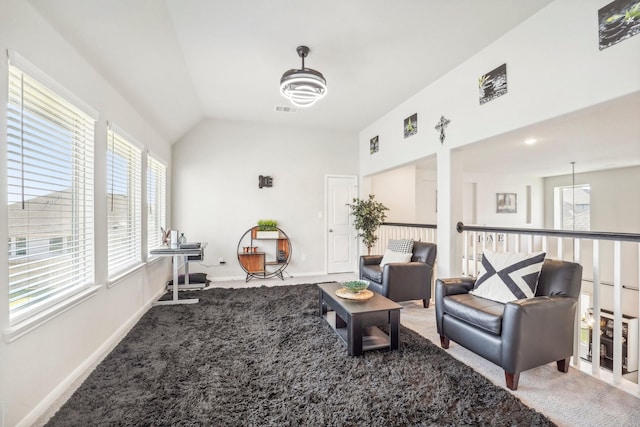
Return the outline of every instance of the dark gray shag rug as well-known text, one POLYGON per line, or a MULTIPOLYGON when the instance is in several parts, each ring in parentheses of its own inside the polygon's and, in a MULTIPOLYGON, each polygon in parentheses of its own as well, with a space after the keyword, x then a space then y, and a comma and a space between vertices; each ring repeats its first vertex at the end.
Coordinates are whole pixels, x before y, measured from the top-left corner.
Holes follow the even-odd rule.
POLYGON ((513 395, 494 384, 413 331, 401 326, 400 349, 395 351, 382 350, 367 352, 361 357, 348 357, 346 348, 328 324, 318 315, 318 290, 315 284, 237 289, 214 289, 198 292, 181 292, 180 298, 199 297, 200 304, 152 307, 49 421, 49 426, 334 426, 397 426, 430 425, 544 426, 553 424, 548 418, 524 405, 513 395))

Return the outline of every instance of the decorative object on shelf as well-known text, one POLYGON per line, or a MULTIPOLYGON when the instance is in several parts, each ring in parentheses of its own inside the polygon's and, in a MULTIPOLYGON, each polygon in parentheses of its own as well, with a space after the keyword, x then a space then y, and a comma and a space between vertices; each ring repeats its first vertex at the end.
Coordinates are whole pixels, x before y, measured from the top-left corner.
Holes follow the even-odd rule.
POLYGON ((479 96, 479 103, 481 105, 507 93, 507 76, 506 63, 505 63, 478 78, 479 96))
POLYGON ((257 239, 272 239, 280 237, 277 226, 277 220, 265 219, 263 220, 258 220, 258 230, 256 236, 257 239))
POLYGON ((517 193, 496 193, 496 213, 517 213, 517 193))
POLYGON ((370 154, 373 154, 379 151, 379 136, 376 136, 370 139, 370 154))
POLYGON ((273 184, 273 180, 271 176, 267 176, 259 175, 259 187, 260 189, 264 187, 270 188, 273 184))
POLYGON ((170 229, 166 229, 166 231, 162 226, 161 228, 162 240, 161 242, 163 246, 168 246, 169 242, 170 233, 171 231, 170 229))
POLYGON ((418 127, 417 122, 417 113, 414 113, 414 114, 404 120, 404 138, 407 138, 416 134, 417 132, 418 127))
POLYGON ((602 50, 640 33, 640 3, 636 0, 615 0, 598 10, 599 49, 602 50))
POLYGON ((377 237, 375 233, 378 228, 386 218, 385 211, 390 210, 385 205, 374 200, 374 195, 370 194, 367 200, 354 198, 352 204, 348 204, 351 210, 351 215, 355 217, 354 226, 358 232, 357 236, 362 238, 370 255, 371 249, 377 240, 377 237))
POLYGON ((443 144, 446 136, 445 135, 445 130, 448 125, 451 121, 443 116, 442 115, 438 123, 436 124, 435 129, 439 131, 440 135, 439 137, 441 144, 443 144))
POLYGON ((179 238, 178 243, 181 244, 187 243, 187 239, 184 233, 181 233, 179 238))
POLYGON ((283 273, 290 261, 292 252, 292 247, 288 236, 280 229, 275 227, 276 221, 272 220, 261 220, 262 226, 268 228, 275 228, 275 231, 260 231, 260 226, 255 226, 247 230, 239 240, 237 250, 237 257, 240 265, 246 273, 246 280, 247 282, 253 278, 267 278, 278 277, 284 281, 283 273), (259 237, 260 233, 274 233, 274 237, 259 237), (256 240, 260 240, 259 247, 255 245, 256 240))
POLYGON ((298 107, 308 107, 314 104, 318 100, 325 96, 327 92, 326 80, 322 74, 316 70, 305 67, 305 59, 311 50, 306 46, 299 46, 295 49, 302 61, 302 65, 300 69, 290 69, 283 74, 280 81, 280 90, 283 96, 289 99, 292 104, 298 107))

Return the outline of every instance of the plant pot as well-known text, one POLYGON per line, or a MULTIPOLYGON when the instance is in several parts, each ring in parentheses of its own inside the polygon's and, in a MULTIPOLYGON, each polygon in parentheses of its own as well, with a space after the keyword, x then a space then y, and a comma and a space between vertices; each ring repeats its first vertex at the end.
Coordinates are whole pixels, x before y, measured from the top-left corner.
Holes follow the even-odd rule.
POLYGON ((256 234, 256 238, 259 239, 276 239, 280 237, 280 235, 279 231, 257 231, 256 234))

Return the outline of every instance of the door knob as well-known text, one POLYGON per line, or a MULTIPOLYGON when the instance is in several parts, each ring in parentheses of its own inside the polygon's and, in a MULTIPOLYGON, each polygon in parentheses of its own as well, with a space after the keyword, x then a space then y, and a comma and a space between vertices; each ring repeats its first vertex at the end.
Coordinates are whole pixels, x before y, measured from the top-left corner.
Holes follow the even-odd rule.
POLYGON ((331 232, 335 231, 332 229, 327 230, 330 232, 331 232))

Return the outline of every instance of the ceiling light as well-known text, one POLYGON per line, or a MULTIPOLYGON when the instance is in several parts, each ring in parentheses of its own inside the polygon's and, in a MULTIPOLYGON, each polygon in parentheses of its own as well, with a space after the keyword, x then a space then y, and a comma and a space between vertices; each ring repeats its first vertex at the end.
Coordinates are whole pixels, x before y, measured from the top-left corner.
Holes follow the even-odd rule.
POLYGON ((525 144, 530 145, 534 144, 538 141, 534 138, 529 138, 529 139, 524 140, 525 144))
POLYGON ((282 76, 280 83, 280 89, 282 94, 291 101, 292 104, 299 107, 308 107, 312 105, 319 99, 323 97, 327 92, 326 81, 321 73, 315 70, 309 68, 305 68, 305 59, 308 55, 310 50, 307 46, 298 46, 296 50, 302 61, 302 65, 301 69, 292 69, 285 72, 282 76))

